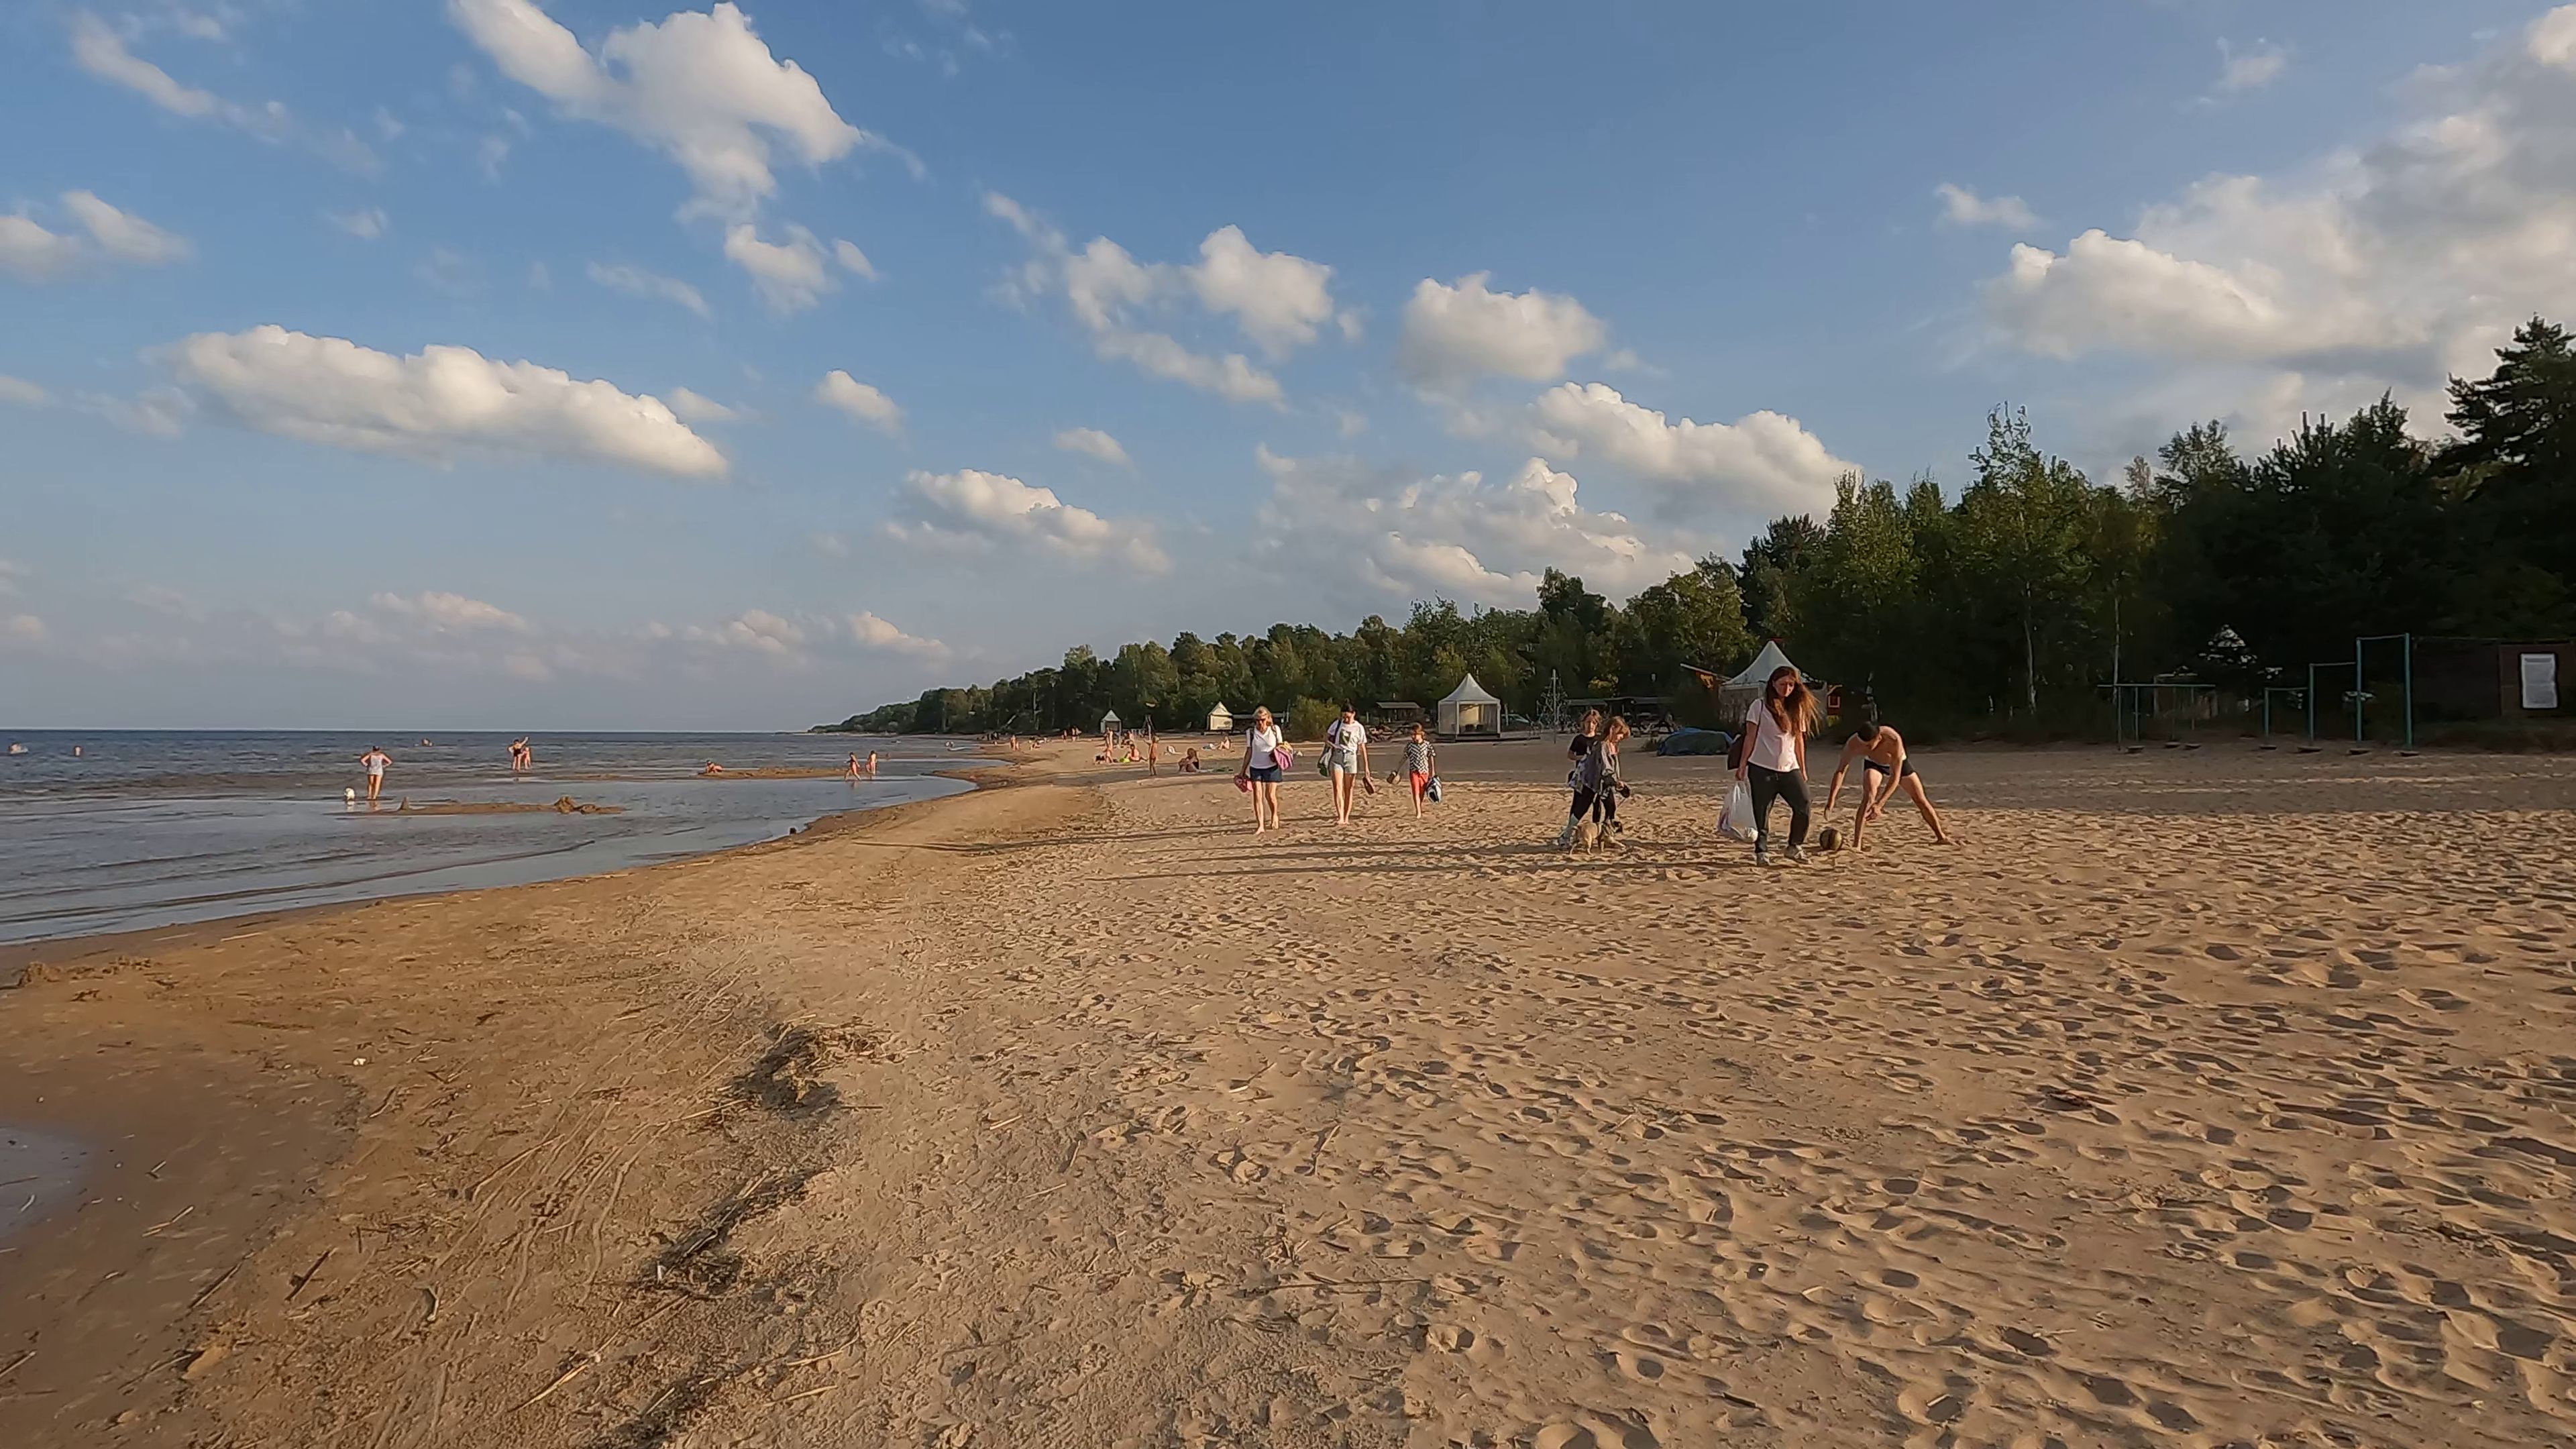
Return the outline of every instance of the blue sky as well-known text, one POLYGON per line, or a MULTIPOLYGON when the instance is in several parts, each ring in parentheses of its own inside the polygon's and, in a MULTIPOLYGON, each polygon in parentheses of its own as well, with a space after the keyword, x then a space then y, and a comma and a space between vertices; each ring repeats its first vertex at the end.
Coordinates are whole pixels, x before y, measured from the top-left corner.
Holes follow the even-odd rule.
POLYGON ((1072 6, 975 0, 772 0, 674 13, 593 0, 440 0, 412 5, 109 0, 0 11, 0 125, 17 137, 0 182, 0 724, 38 726, 794 727, 947 682, 1019 672, 1070 645, 1307 619, 1338 629, 1429 595, 1511 605, 1551 562, 1621 595, 1784 511, 1817 506, 1844 469, 1958 482, 1991 403, 2028 404, 2045 442, 2101 475, 2195 417, 2226 417, 2253 440, 2393 389, 2430 429, 2440 384, 2534 310, 2576 314, 2576 13, 2535 4, 1641 5, 1072 6))

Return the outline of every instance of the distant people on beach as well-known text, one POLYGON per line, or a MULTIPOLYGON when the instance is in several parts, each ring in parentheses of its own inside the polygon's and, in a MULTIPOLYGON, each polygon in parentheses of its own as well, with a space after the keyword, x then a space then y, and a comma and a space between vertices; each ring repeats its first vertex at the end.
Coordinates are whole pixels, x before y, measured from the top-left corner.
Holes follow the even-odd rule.
POLYGON ((1255 835, 1279 828, 1278 787, 1293 758, 1268 707, 1256 708, 1252 724, 1246 732, 1246 751, 1237 779, 1252 797, 1256 821, 1255 835))
POLYGON ((698 772, 699 776, 708 777, 721 776, 727 773, 725 769, 720 763, 710 761, 705 763, 698 772))
POLYGON ((1424 724, 1417 720, 1411 727, 1409 737, 1404 747, 1404 769, 1417 820, 1423 818, 1425 800, 1436 774, 1436 747, 1429 741, 1424 724))
POLYGON ((1186 747, 1183 756, 1177 766, 1178 773, 1193 774, 1200 773, 1202 769, 1201 752, 1196 746, 1186 747))
POLYGON ((866 778, 873 780, 878 777, 879 757, 876 751, 871 750, 866 756, 864 767, 866 778))
POLYGON ((1781 858, 1792 863, 1804 861, 1811 809, 1805 773, 1807 737, 1816 729, 1816 700, 1793 665, 1782 665, 1771 673, 1760 697, 1749 705, 1744 721, 1747 745, 1735 778, 1749 785, 1756 819, 1755 852, 1757 864, 1769 864, 1774 836, 1770 822, 1773 804, 1785 801, 1790 807, 1790 829, 1781 858))
POLYGON ((359 761, 367 776, 366 799, 371 805, 380 799, 385 773, 393 758, 378 746, 371 746, 370 750, 360 757, 359 761))
POLYGON ((533 752, 530 740, 524 736, 512 741, 509 747, 509 753, 511 768, 514 773, 525 773, 533 769, 533 752))
POLYGON ((1850 841, 1855 850, 1861 846, 1865 824, 1881 819, 1888 799, 1901 788, 1906 792, 1933 833, 1935 844, 1953 845, 1933 807, 1899 731, 1874 721, 1863 721, 1845 743, 1830 783, 1826 812, 1830 817, 1852 764, 1861 765, 1857 808, 1850 841))
POLYGON ((861 779, 863 767, 860 755, 853 753, 848 757, 845 776, 849 781, 856 782, 861 779))
POLYGON ((1339 719, 1327 728, 1324 766, 1331 785, 1337 827, 1352 824, 1355 788, 1364 787, 1373 794, 1375 785, 1367 779, 1367 729, 1358 720, 1354 709, 1346 704, 1339 719))
POLYGON ((1158 774, 1159 752, 1159 739, 1149 724, 1144 748, 1145 762, 1148 775, 1152 776, 1158 774))

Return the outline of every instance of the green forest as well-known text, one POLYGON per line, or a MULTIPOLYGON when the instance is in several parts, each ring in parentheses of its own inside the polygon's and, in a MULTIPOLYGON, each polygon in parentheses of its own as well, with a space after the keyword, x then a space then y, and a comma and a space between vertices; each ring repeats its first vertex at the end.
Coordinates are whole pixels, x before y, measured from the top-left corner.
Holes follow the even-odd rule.
POLYGON ((2518 329, 2489 377, 2450 381, 2447 418, 2457 437, 2435 444, 2410 432, 2405 410, 2387 398, 2342 420, 2318 418, 2265 451, 2245 453, 2218 422, 2194 424, 2104 482, 2041 450, 2025 412, 1997 409, 1954 501, 1926 476, 1905 485, 1847 476, 1828 515, 1778 518, 1734 560, 1716 556, 1620 602, 1550 568, 1530 608, 1463 610, 1447 599, 1420 600, 1400 624, 1372 615, 1347 634, 1281 622, 1260 635, 1131 642, 1106 659, 1077 646, 1059 664, 983 686, 938 688, 826 727, 872 733, 1090 730, 1112 708, 1126 721, 1196 729, 1213 705, 1269 705, 1312 734, 1341 702, 1437 701, 1470 670, 1514 712, 1532 715, 1553 674, 1568 696, 1670 696, 1677 719, 1706 718, 1714 703, 1688 666, 1732 672, 1775 637, 1812 676, 1867 688, 1882 712, 1921 735, 2076 736, 2108 729, 2107 680, 2192 677, 2238 697, 2302 679, 2308 661, 2350 657, 2357 633, 2538 638, 2576 634, 2576 352, 2565 329, 2538 318, 2518 329))

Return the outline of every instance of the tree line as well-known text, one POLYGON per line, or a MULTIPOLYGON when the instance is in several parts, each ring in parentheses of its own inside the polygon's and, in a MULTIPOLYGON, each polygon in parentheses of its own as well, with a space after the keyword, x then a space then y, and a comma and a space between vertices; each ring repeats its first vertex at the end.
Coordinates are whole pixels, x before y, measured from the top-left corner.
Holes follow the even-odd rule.
POLYGON ((1530 609, 1463 609, 1448 599, 1418 601, 1401 625, 1372 614, 1348 634, 1281 622, 1262 633, 1127 643, 1108 659, 1077 645, 1058 664, 983 686, 941 688, 852 717, 835 728, 874 733, 1090 730, 1111 709, 1131 724, 1197 729, 1212 706, 1267 704, 1317 731, 1341 701, 1434 703, 1470 671, 1514 712, 1533 715, 1553 678, 1568 696, 1668 696, 1679 719, 1706 719, 1714 703, 1696 670, 1735 671, 1773 637, 1813 676, 1867 689, 1879 708, 1917 733, 2066 734, 2101 728, 2110 710, 2101 686, 2112 679, 2193 678, 2245 697, 2272 680, 2303 682, 2307 662, 2349 657, 2355 635, 2387 633, 2536 638, 2576 634, 2576 349, 2565 329, 2537 317, 2516 331, 2487 378, 2450 380, 2446 416, 2457 436, 2438 444, 2409 433, 2407 411, 2387 396, 2341 421, 2318 417, 2264 451, 2243 453, 2218 421, 2193 424, 2104 484, 2039 448, 2025 412, 1999 408, 1954 500, 1925 475, 1905 486, 1847 476, 1826 516, 1780 517, 1734 559, 1715 556, 1617 603, 1551 567, 1530 609))

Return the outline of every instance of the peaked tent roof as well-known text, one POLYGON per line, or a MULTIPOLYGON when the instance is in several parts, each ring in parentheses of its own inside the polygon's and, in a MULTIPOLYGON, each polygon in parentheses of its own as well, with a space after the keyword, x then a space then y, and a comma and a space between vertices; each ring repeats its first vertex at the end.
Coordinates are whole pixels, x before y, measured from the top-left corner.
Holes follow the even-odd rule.
POLYGON ((1728 685, 1757 686, 1764 684, 1772 673, 1782 667, 1795 667, 1781 648, 1778 639, 1768 640, 1745 670, 1726 681, 1728 685))
POLYGON ((1470 672, 1463 677, 1460 683, 1441 703, 1486 704, 1501 704, 1500 700, 1485 690, 1470 672))

